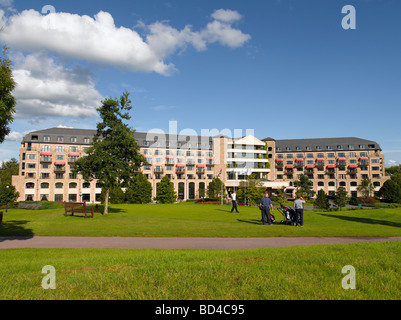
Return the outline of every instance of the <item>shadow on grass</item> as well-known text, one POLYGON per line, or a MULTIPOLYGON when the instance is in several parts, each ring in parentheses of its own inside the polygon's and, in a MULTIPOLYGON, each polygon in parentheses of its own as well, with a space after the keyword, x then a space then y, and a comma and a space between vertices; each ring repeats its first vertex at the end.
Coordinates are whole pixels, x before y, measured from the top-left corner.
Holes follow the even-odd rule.
POLYGON ((237 219, 237 221, 251 224, 255 224, 259 225, 262 224, 261 219, 248 219, 250 220, 237 219))
POLYGON ((338 215, 324 214, 318 213, 319 215, 327 217, 336 218, 342 220, 356 222, 360 223, 371 224, 382 225, 387 226, 400 228, 401 227, 401 223, 384 220, 374 219, 370 218, 354 217, 344 216, 338 215))
POLYGON ((9 239, 6 237, 23 237, 25 238, 20 240, 25 240, 27 236, 28 238, 34 236, 32 229, 25 228, 24 225, 25 225, 30 221, 26 220, 11 220, 7 221, 3 221, 2 225, 0 227, 0 242, 9 239))

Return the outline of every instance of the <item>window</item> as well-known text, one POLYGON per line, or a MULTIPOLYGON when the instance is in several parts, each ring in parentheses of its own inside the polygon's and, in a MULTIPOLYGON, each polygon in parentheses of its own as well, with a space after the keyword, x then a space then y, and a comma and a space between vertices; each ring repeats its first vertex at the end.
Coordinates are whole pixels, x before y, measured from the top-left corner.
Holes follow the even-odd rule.
POLYGON ((51 150, 51 146, 49 145, 42 145, 41 150, 41 151, 46 152, 50 152, 51 150))
POLYGON ((318 186, 324 186, 324 182, 320 181, 318 182, 318 186))
POLYGON ((74 189, 77 188, 77 183, 73 182, 71 183, 69 183, 69 187, 70 189, 74 189))
POLYGON ((48 189, 49 187, 49 183, 41 183, 40 186, 41 189, 48 189))
POLYGON ((26 183, 25 188, 28 189, 34 189, 35 185, 34 183, 26 183))
POLYGON ((62 136, 58 136, 57 138, 57 142, 63 142, 64 141, 64 137, 62 136))
POLYGON ((77 138, 75 137, 71 137, 71 141, 72 143, 76 143, 77 142, 77 138))
POLYGON ((287 159, 292 159, 293 158, 293 154, 287 154, 287 159))
POLYGON ((357 187, 357 182, 351 182, 350 185, 352 187, 357 187))
POLYGON ((302 147, 298 146, 296 147, 296 151, 302 151, 302 147))
POLYGON ((328 182, 328 186, 333 187, 335 186, 335 182, 328 182))
POLYGON ((59 202, 63 201, 63 195, 61 194, 55 194, 55 200, 53 201, 59 202))
POLYGON ((70 152, 78 152, 78 147, 76 146, 70 146, 69 149, 70 152))
POLYGON ((335 156, 335 154, 333 153, 328 153, 328 158, 334 158, 335 156))
POLYGON ((348 149, 350 150, 354 150, 356 148, 352 145, 348 145, 348 149))
POLYGON ((326 150, 333 150, 333 148, 334 147, 330 146, 325 147, 328 149, 326 150))
POLYGON ((356 157, 356 152, 350 152, 348 153, 349 157, 356 157))
POLYGON ((288 151, 292 151, 292 147, 286 147, 287 152, 288 151))
POLYGON ((56 152, 65 152, 65 147, 63 146, 56 146, 56 152))
POLYGON ((56 155, 56 160, 64 160, 64 155, 56 155))
POLYGON ((342 187, 346 187, 346 182, 342 181, 338 183, 340 184, 339 185, 342 187))
POLYGON ((29 160, 35 160, 36 158, 36 154, 28 154, 27 156, 29 160))
POLYGON ((322 150, 322 146, 316 146, 316 150, 320 150, 318 151, 322 150))
POLYGON ((50 175, 49 173, 41 173, 41 178, 44 179, 49 179, 50 175))
POLYGON ((359 144, 359 149, 365 149, 365 145, 361 144, 360 146, 359 144))
POLYGON ((313 153, 308 153, 307 156, 307 158, 313 158, 314 157, 313 153))
POLYGON ((342 145, 338 145, 337 148, 339 150, 343 150, 343 146, 342 145))
POLYGON ((47 142, 51 141, 50 136, 44 136, 43 139, 43 141, 47 142))
POLYGON ((88 144, 89 142, 90 144, 90 138, 86 137, 83 139, 84 143, 88 144))
POLYGON ((372 159, 371 162, 373 164, 378 164, 379 163, 379 159, 372 159))
POLYGON ((38 136, 36 135, 32 135, 31 138, 31 140, 36 141, 38 141, 38 136))
POLYGON ((56 189, 62 189, 63 187, 63 183, 56 183, 55 186, 56 189))
POLYGON ((35 163, 28 163, 27 166, 28 169, 35 169, 36 165, 35 163))
POLYGON ((85 182, 82 184, 82 188, 90 188, 90 183, 89 182, 85 182))
POLYGON ((343 158, 345 157, 345 153, 341 152, 339 154, 338 152, 338 157, 343 158))

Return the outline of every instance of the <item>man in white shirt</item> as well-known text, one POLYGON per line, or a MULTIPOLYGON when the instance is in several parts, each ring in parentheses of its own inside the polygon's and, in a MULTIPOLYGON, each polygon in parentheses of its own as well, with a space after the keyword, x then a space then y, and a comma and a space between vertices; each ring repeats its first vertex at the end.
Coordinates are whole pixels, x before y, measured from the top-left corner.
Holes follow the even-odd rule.
POLYGON ((235 189, 231 195, 232 203, 232 205, 231 214, 234 210, 235 209, 238 214, 239 212, 237 208, 237 204, 236 197, 235 189))
POLYGON ((305 200, 299 195, 297 195, 297 199, 294 202, 293 206, 295 210, 296 216, 296 222, 298 226, 302 226, 303 228, 303 205, 305 202, 305 200))

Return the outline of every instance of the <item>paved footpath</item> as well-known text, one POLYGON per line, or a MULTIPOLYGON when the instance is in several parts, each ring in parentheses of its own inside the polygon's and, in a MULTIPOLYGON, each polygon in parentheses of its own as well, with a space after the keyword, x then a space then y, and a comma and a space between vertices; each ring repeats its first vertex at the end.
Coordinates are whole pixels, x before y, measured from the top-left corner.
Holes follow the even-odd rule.
POLYGON ((263 248, 316 245, 340 244, 368 242, 393 241, 401 241, 401 237, 276 237, 254 238, 201 238, 193 237, 189 238, 175 237, 168 238, 146 237, 52 237, 36 236, 34 237, 0 237, 0 249, 25 248, 122 248, 120 249, 135 248, 174 249, 240 249, 263 248))

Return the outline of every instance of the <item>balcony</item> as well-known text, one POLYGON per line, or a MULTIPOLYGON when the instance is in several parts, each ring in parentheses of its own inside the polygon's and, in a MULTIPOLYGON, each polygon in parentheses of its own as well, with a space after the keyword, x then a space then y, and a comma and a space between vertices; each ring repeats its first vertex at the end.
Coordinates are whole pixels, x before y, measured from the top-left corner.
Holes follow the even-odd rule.
POLYGON ((63 165, 56 165, 54 169, 54 172, 65 172, 65 166, 63 165))
POLYGON ((156 166, 154 169, 154 172, 155 174, 158 173, 160 174, 161 172, 161 174, 164 173, 164 168, 160 166, 156 166))

